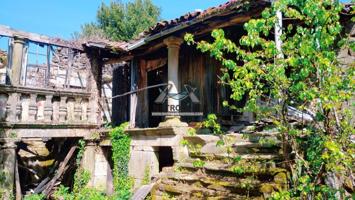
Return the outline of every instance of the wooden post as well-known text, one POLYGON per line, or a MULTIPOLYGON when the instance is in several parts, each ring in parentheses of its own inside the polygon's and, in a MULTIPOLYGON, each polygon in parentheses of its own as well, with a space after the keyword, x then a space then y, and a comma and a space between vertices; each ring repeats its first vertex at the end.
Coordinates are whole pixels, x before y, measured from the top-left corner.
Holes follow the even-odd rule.
POLYGON ((50 57, 51 49, 49 44, 47 47, 47 69, 46 73, 45 86, 48 87, 51 74, 51 66, 50 61, 51 63, 50 57))
POLYGON ((16 200, 21 200, 22 198, 22 193, 21 189, 20 180, 18 168, 18 161, 16 158, 15 173, 15 180, 16 196, 15 194, 16 200))
MULTIPOLYGON (((130 109, 129 124, 130 128, 135 128, 136 124, 136 120, 137 102, 137 98, 138 98, 136 93, 132 93, 130 96, 130 109)), ((137 90, 138 88, 137 78, 138 76, 138 69, 137 60, 135 59, 133 59, 130 64, 131 70, 130 69, 131 79, 131 91, 137 90)))

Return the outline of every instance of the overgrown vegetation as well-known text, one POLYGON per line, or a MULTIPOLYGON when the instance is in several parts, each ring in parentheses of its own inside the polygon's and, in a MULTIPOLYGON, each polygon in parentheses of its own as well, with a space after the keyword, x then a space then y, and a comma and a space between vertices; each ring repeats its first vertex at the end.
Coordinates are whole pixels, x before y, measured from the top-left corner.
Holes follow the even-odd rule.
POLYGON ((100 7, 97 12, 97 21, 83 25, 82 28, 81 33, 77 33, 75 37, 102 38, 107 38, 113 40, 120 40, 127 41, 136 37, 142 32, 152 26, 156 24, 160 18, 160 8, 154 5, 151 0, 139 0, 129 1, 125 3, 119 0, 111 1, 109 5, 103 3, 100 7))
POLYGON ((133 185, 133 181, 128 175, 128 164, 130 156, 130 144, 131 140, 129 136, 124 132, 129 123, 124 123, 119 126, 115 128, 110 132, 110 136, 112 145, 112 153, 113 151, 112 157, 114 165, 113 172, 115 192, 118 199, 129 199, 131 195, 131 189, 133 185))
MULTIPOLYGON (((340 16, 343 6, 339 1, 327 0, 280 0, 274 2, 270 8, 264 10, 260 19, 253 19, 244 24, 244 28, 247 34, 241 38, 238 45, 226 38, 223 30, 219 29, 212 32, 213 42, 200 41, 195 42, 192 34, 185 35, 185 40, 190 44, 196 44, 198 49, 209 54, 223 64, 221 82, 231 88, 232 92, 230 98, 238 102, 247 95, 246 107, 239 108, 234 105, 229 105, 227 101, 223 104, 233 109, 256 113, 259 119, 265 118, 271 119, 283 138, 286 162, 291 172, 291 190, 274 193, 273 199, 340 199, 350 195, 355 188, 346 186, 347 182, 353 184, 354 145, 349 138, 355 132, 352 122, 350 98, 353 98, 355 79, 355 65, 343 66, 336 57, 339 49, 350 48, 354 51, 354 44, 349 41, 340 23, 340 16), (276 46, 273 35, 277 19, 276 15, 277 11, 281 12, 285 18, 292 19, 297 25, 290 24, 282 28, 283 33, 280 38, 282 45, 279 50, 276 46), (296 110, 300 115, 291 115, 291 110, 296 110)), ((234 169, 239 173, 241 169, 234 169)))
POLYGON ((13 198, 13 194, 12 194, 7 191, 11 191, 9 183, 7 179, 8 176, 9 178, 9 176, 8 172, 1 170, 0 171, 0 199, 4 199, 8 198, 12 199, 13 198))
POLYGON ((144 171, 144 176, 142 182, 141 186, 142 185, 146 185, 150 183, 150 166, 148 165, 146 165, 144 171))

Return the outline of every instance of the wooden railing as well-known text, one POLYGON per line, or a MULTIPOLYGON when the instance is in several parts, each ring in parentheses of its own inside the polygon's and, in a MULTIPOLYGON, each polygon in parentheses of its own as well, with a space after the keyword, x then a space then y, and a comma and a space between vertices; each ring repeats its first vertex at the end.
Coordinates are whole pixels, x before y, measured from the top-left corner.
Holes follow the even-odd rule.
POLYGON ((93 125, 98 123, 97 119, 99 114, 98 109, 97 102, 95 102, 95 97, 92 101, 90 93, 86 92, 81 92, 77 90, 71 90, 69 89, 63 90, 41 89, 25 87, 1 86, 0 84, 0 122, 10 124, 37 124, 62 125, 89 124, 93 125))

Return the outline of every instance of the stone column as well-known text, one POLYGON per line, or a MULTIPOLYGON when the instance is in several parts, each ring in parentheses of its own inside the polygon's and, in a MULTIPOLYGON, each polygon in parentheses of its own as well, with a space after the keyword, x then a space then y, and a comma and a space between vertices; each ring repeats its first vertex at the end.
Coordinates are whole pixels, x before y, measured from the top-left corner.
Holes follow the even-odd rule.
POLYGON ((81 117, 82 122, 87 122, 88 116, 88 102, 85 98, 81 103, 82 116, 81 117))
POLYGON ((19 37, 15 36, 14 39, 13 49, 12 53, 12 57, 11 68, 9 72, 8 73, 8 78, 10 82, 9 84, 16 86, 20 85, 21 73, 22 69, 23 53, 24 46, 26 42, 24 38, 19 37))
POLYGON ((74 113, 75 122, 80 122, 82 117, 82 105, 81 107, 82 98, 80 97, 75 97, 74 113))
POLYGON ((17 106, 19 99, 19 94, 17 93, 12 93, 10 94, 8 99, 6 113, 7 111, 7 121, 13 123, 17 122, 17 106))
POLYGON ((96 145, 94 141, 90 140, 86 140, 86 144, 84 153, 82 159, 81 164, 83 168, 89 172, 90 172, 91 178, 90 176, 90 180, 88 183, 88 187, 94 187, 94 182, 95 164, 95 155, 96 145))
POLYGON ((33 122, 36 121, 37 109, 38 111, 37 106, 37 94, 32 94, 34 93, 30 94, 29 110, 29 114, 28 112, 29 117, 29 121, 33 122))
MULTIPOLYGON (((166 39, 165 38, 164 42, 167 46, 168 50, 168 82, 170 89, 168 93, 169 94, 171 95, 178 94, 180 90, 179 75, 179 53, 180 45, 181 45, 183 41, 181 38, 174 37, 170 37, 166 39)), ((180 118, 179 116, 168 116, 170 117, 166 117, 166 121, 159 124, 159 127, 174 126, 187 126, 187 124, 185 123, 181 123, 180 118)), ((180 101, 169 97, 168 100, 168 112, 179 112, 180 106, 180 101)))
POLYGON ((89 108, 88 109, 89 117, 88 121, 91 123, 96 124, 98 123, 98 106, 97 108, 98 102, 97 104, 98 100, 97 97, 91 97, 88 104, 89 108))
POLYGON ((71 123, 73 123, 75 119, 75 99, 71 98, 68 98, 67 103, 67 121, 71 123))
POLYGON ((44 121, 46 122, 50 122, 52 121, 53 109, 52 98, 53 100, 53 95, 46 95, 46 98, 44 108, 44 121))
POLYGON ((0 143, 2 143, 0 150, 0 169, 5 177, 5 179, 1 184, 0 182, 0 187, 5 189, 5 194, 3 194, 3 199, 12 199, 10 198, 13 194, 14 185, 15 177, 16 155, 16 144, 17 140, 8 138, 4 139, 0 139, 0 143))
POLYGON ((59 110, 59 121, 60 123, 64 123, 66 121, 67 109, 67 104, 66 102, 67 98, 66 96, 62 96, 60 97, 59 110))
POLYGON ((6 119, 6 112, 7 108, 8 96, 7 94, 0 93, 0 121, 5 121, 6 119))

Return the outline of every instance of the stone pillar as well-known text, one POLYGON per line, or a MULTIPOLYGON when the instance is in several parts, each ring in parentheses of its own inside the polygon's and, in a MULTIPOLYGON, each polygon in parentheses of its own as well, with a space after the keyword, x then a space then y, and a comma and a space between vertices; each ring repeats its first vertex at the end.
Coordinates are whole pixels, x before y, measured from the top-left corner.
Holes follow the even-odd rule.
POLYGON ((52 121, 53 123, 57 123, 59 122, 60 110, 59 112, 60 106, 60 99, 58 98, 53 98, 52 103, 53 108, 52 117, 52 121))
POLYGON ((87 140, 86 143, 85 150, 82 159, 81 164, 83 168, 89 172, 90 172, 91 178, 90 176, 90 180, 88 183, 88 187, 94 187, 94 182, 95 164, 95 156, 96 144, 91 140, 87 140))
POLYGON ((146 175, 148 175, 149 179, 153 176, 158 174, 159 172, 158 148, 157 148, 150 146, 136 145, 138 146, 131 146, 130 155, 130 159, 128 165, 129 176, 133 178, 134 178, 134 188, 139 188, 142 184, 142 182, 146 175), (146 170, 149 169, 149 174, 146 174, 146 170))
POLYGON ((5 121, 6 119, 7 101, 8 103, 8 95, 3 93, 0 93, 0 121, 5 121))
POLYGON ((73 115, 75 115, 74 111, 75 112, 74 110, 75 106, 75 99, 71 98, 68 98, 67 103, 67 121, 72 123, 73 121, 74 123, 75 116, 73 115))
MULTIPOLYGON (((170 37, 166 39, 165 38, 164 42, 167 46, 168 50, 168 80, 169 88, 170 88, 168 93, 171 95, 178 94, 180 90, 179 75, 179 53, 180 45, 181 45, 183 41, 181 38, 174 37, 170 37)), ((166 121, 159 124, 159 127, 174 126, 187 126, 187 124, 185 123, 181 123, 180 118, 179 116, 168 116, 170 117, 166 117, 166 121)), ((179 112, 180 106, 180 101, 169 97, 168 100, 168 112, 179 112)))
POLYGON ((82 122, 87 122, 88 118, 88 101, 84 99, 81 103, 82 116, 81 117, 82 122))
POLYGON ((62 96, 60 97, 59 112, 59 121, 60 123, 64 123, 66 120, 67 111, 67 107, 66 102, 67 98, 66 96, 62 96))
POLYGON ((52 98, 53 100, 53 95, 46 95, 46 98, 44 108, 44 121, 46 122, 50 122, 52 121, 53 109, 52 98))
POLYGON ((90 123, 97 124, 98 122, 98 112, 97 114, 98 110, 97 103, 98 101, 96 97, 91 97, 93 98, 90 98, 88 105, 89 106, 88 111, 89 115, 89 119, 88 119, 90 123))
POLYGON ((75 98, 74 113, 74 117, 76 122, 80 122, 82 117, 82 107, 81 105, 82 99, 81 97, 77 97, 75 98))
POLYGON ((0 184, 1 188, 5 188, 5 194, 3 194, 3 199, 12 199, 10 198, 13 194, 14 185, 15 177, 16 155, 16 144, 17 140, 8 138, 4 139, 0 139, 0 143, 2 143, 0 146, 0 169, 1 173, 5 176, 5 180, 1 183, 0 184))
POLYGON ((36 120, 43 121, 45 120, 45 110, 46 98, 42 96, 39 96, 37 99, 37 103, 36 101, 37 107, 37 112, 36 116, 37 116, 36 120))
POLYGON ((6 114, 7 118, 6 121, 13 123, 17 122, 17 106, 19 99, 19 94, 17 93, 10 93, 9 96, 6 111, 7 109, 6 114))
POLYGON ((30 94, 29 110, 29 121, 34 122, 36 120, 37 108, 37 94, 30 94))
POLYGON ((12 54, 12 59, 11 66, 10 70, 8 74, 8 78, 10 82, 9 84, 16 86, 20 85, 21 73, 22 69, 23 53, 24 46, 26 42, 24 38, 19 37, 15 36, 14 39, 13 49, 12 54))

